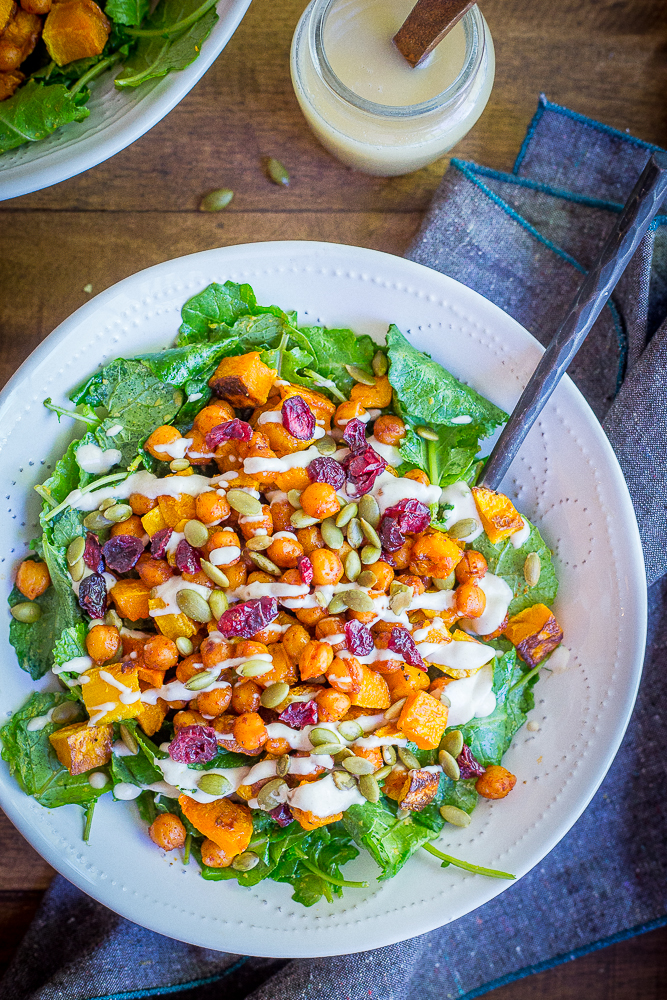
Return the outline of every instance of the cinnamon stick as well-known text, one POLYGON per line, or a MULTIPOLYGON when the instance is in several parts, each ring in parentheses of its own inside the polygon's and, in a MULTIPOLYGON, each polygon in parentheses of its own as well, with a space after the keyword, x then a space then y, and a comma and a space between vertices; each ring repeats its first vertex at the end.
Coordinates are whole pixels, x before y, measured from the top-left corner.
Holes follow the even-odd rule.
POLYGON ((419 0, 393 39, 395 45, 413 69, 421 63, 474 4, 475 0, 419 0))

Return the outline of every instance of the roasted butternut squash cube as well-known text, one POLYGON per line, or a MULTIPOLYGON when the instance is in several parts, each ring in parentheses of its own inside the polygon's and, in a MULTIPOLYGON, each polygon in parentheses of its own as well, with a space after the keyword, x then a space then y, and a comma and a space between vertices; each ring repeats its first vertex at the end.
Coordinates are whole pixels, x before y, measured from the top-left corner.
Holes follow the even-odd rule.
POLYGON ((506 496, 483 487, 473 487, 472 492, 483 527, 491 542, 496 544, 523 527, 523 519, 511 502, 506 496))
MULTIPOLYGON (((175 640, 181 636, 189 638, 197 633, 197 626, 189 617, 182 613, 174 614, 158 615, 154 616, 153 620, 157 629, 168 638, 175 640)), ((148 598, 148 605, 149 611, 155 611, 165 607, 165 602, 160 598, 148 598)))
POLYGON ((180 522, 190 520, 196 518, 196 506, 195 497, 186 494, 182 494, 177 497, 173 497, 166 495, 160 495, 158 498, 158 508, 164 521, 165 525, 174 529, 178 526, 180 522))
POLYGON ((389 382, 388 375, 376 378, 374 386, 369 386, 359 383, 355 384, 352 388, 350 394, 350 400, 357 402, 367 408, 384 408, 389 406, 392 400, 392 388, 389 382))
POLYGON ((136 717, 142 711, 142 703, 139 696, 140 690, 137 667, 130 662, 126 662, 91 668, 82 675, 88 681, 82 685, 82 694, 86 710, 96 726, 117 722, 136 717))
POLYGON ((319 817, 312 812, 299 809, 295 807, 290 807, 294 818, 304 830, 313 830, 318 828, 341 820, 343 816, 342 812, 325 817, 319 817))
POLYGON ((310 484, 310 479, 305 468, 295 467, 283 473, 278 473, 275 478, 275 484, 280 491, 287 492, 293 489, 304 491, 310 484))
POLYGON ((251 352, 244 355, 223 358, 208 384, 218 397, 228 401, 232 406, 240 408, 251 406, 259 406, 265 403, 277 376, 276 370, 270 368, 261 361, 259 352, 251 352))
POLYGON ((352 744, 351 749, 356 756, 358 756, 370 761, 376 770, 383 766, 383 761, 381 747, 364 747, 352 744))
POLYGON ((169 708, 168 703, 159 697, 155 705, 141 703, 141 711, 136 717, 138 725, 149 738, 161 729, 165 718, 169 708))
POLYGON ((232 802, 229 798, 221 798, 209 803, 201 803, 182 793, 178 801, 185 816, 196 829, 218 846, 229 860, 228 864, 248 847, 253 831, 252 815, 248 807, 241 803, 232 802))
POLYGON ((290 384, 279 386, 280 397, 283 401, 291 396, 301 396, 315 415, 316 419, 320 419, 324 421, 324 426, 327 431, 330 429, 330 423, 336 409, 336 405, 323 395, 311 389, 295 385, 290 384))
POLYGON ((150 511, 141 518, 142 524, 147 534, 152 537, 157 531, 162 530, 168 526, 162 514, 160 507, 156 506, 153 510, 150 511))
POLYGON ((84 773, 96 767, 104 766, 111 760, 113 733, 113 728, 109 723, 90 727, 87 722, 79 722, 62 728, 51 734, 49 738, 58 759, 73 775, 84 773))
POLYGON ((7 99, 13 95, 25 79, 25 75, 17 69, 0 73, 0 102, 7 99))
POLYGON ((140 580, 132 579, 120 579, 111 590, 110 595, 115 605, 117 613, 123 618, 134 621, 149 618, 149 598, 150 588, 140 580))
POLYGON ((92 0, 66 0, 55 5, 47 16, 43 32, 44 41, 50 57, 60 67, 77 60, 102 54, 111 30, 110 22, 99 6, 92 0))
POLYGON ((419 690, 425 690, 429 687, 430 681, 427 672, 404 662, 399 670, 385 676, 392 702, 408 696, 419 690))
POLYGON ((409 772, 401 768, 397 768, 389 773, 385 779, 382 788, 384 795, 398 802, 402 796, 403 788, 409 786, 409 772))
POLYGON ((353 693, 347 692, 351 700, 351 704, 356 706, 381 710, 389 707, 391 703, 390 693, 385 677, 381 675, 364 664, 361 664, 362 675, 360 689, 353 693))
POLYGON ((408 696, 397 721, 398 726, 407 738, 416 744, 419 749, 433 749, 437 748, 447 726, 448 710, 441 702, 425 691, 419 690, 408 696))
POLYGON ((511 618, 505 629, 505 635, 515 646, 520 657, 532 668, 544 660, 563 640, 563 631, 549 608, 543 604, 536 604, 511 618))
POLYGON ((416 538, 410 554, 409 571, 418 576, 433 577, 443 579, 450 575, 463 556, 462 550, 455 541, 442 532, 432 532, 416 538))
POLYGON ((12 0, 0 0, 0 34, 3 32, 16 12, 16 3, 12 0))
POLYGON ((423 769, 414 769, 407 772, 407 779, 401 789, 398 801, 401 808, 413 811, 419 811, 425 808, 434 798, 438 790, 440 774, 423 769))

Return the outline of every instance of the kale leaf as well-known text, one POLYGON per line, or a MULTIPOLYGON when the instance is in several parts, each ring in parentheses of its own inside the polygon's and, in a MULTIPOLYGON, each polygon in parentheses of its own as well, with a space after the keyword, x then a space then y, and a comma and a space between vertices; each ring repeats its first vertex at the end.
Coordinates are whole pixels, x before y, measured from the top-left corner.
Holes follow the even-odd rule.
POLYGON ((129 26, 138 26, 149 11, 150 7, 150 0, 107 0, 105 7, 105 12, 108 17, 118 24, 129 26))
POLYGON ((558 589, 558 583, 552 559, 552 554, 535 526, 531 526, 531 531, 527 540, 518 548, 513 548, 510 537, 493 546, 485 533, 475 540, 474 548, 483 554, 487 561, 489 571, 505 580, 514 593, 514 598, 509 606, 509 615, 513 616, 536 603, 552 604, 556 597, 558 589), (540 577, 537 585, 531 588, 526 581, 524 574, 524 566, 527 555, 531 552, 536 552, 540 556, 541 568, 540 577))
POLYGON ((384 798, 376 804, 368 802, 363 805, 353 805, 344 814, 342 822, 350 835, 357 844, 368 851, 382 870, 379 880, 385 880, 393 877, 422 845, 435 838, 436 833, 423 824, 416 822, 412 814, 404 819, 398 819, 388 800, 384 798))
POLYGON ((177 346, 182 346, 186 344, 220 340, 231 335, 231 328, 240 317, 254 314, 257 306, 255 295, 250 285, 228 281, 223 284, 212 283, 201 292, 187 300, 181 310, 182 321, 177 341, 177 346))
POLYGON ((443 486, 466 479, 475 462, 479 447, 478 429, 472 425, 463 425, 459 428, 442 425, 429 425, 438 435, 438 441, 427 441, 416 434, 413 428, 425 422, 402 411, 407 430, 400 444, 399 451, 401 458, 412 468, 417 467, 426 472, 431 482, 443 486))
POLYGON ((212 760, 201 763, 193 763, 189 765, 192 769, 199 770, 208 770, 214 768, 233 768, 252 765, 257 759, 240 753, 223 750, 221 749, 212 760))
POLYGON ((141 747, 135 756, 127 755, 120 756, 112 752, 111 766, 111 776, 114 786, 119 783, 128 783, 140 786, 152 784, 163 780, 163 775, 160 769, 152 763, 145 751, 141 747))
POLYGON ((13 149, 25 143, 38 141, 53 133, 60 127, 71 122, 81 122, 91 113, 83 105, 87 95, 83 92, 72 94, 64 84, 45 85, 31 79, 11 97, 0 104, 0 153, 13 149))
POLYGON ((310 365, 317 373, 332 381, 347 400, 355 381, 346 370, 345 365, 356 365, 372 376, 371 362, 379 346, 367 335, 357 335, 350 329, 331 329, 319 326, 300 327, 300 331, 307 338, 314 357, 314 364, 310 365))

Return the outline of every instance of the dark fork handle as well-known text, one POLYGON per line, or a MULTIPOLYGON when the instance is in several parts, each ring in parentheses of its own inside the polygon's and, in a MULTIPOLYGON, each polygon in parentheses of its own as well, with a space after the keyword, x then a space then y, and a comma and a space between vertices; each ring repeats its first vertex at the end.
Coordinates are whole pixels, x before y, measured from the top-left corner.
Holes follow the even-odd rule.
POLYGON ((502 432, 484 469, 482 484, 490 489, 497 489, 526 436, 587 336, 667 195, 667 153, 659 151, 652 154, 626 203, 595 264, 587 274, 558 330, 543 355, 502 432))

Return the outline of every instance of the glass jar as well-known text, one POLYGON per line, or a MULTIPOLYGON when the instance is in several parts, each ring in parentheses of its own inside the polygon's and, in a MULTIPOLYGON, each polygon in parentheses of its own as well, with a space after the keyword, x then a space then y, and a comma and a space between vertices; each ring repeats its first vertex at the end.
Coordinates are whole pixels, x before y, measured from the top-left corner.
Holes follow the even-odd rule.
POLYGON ((494 80, 495 64, 493 43, 486 22, 476 6, 471 9, 428 57, 423 66, 412 69, 394 47, 391 40, 414 4, 414 0, 312 0, 299 21, 292 43, 291 58, 292 81, 299 104, 314 133, 325 148, 348 166, 376 176, 403 175, 429 164, 451 149, 472 127, 486 106, 494 80))

